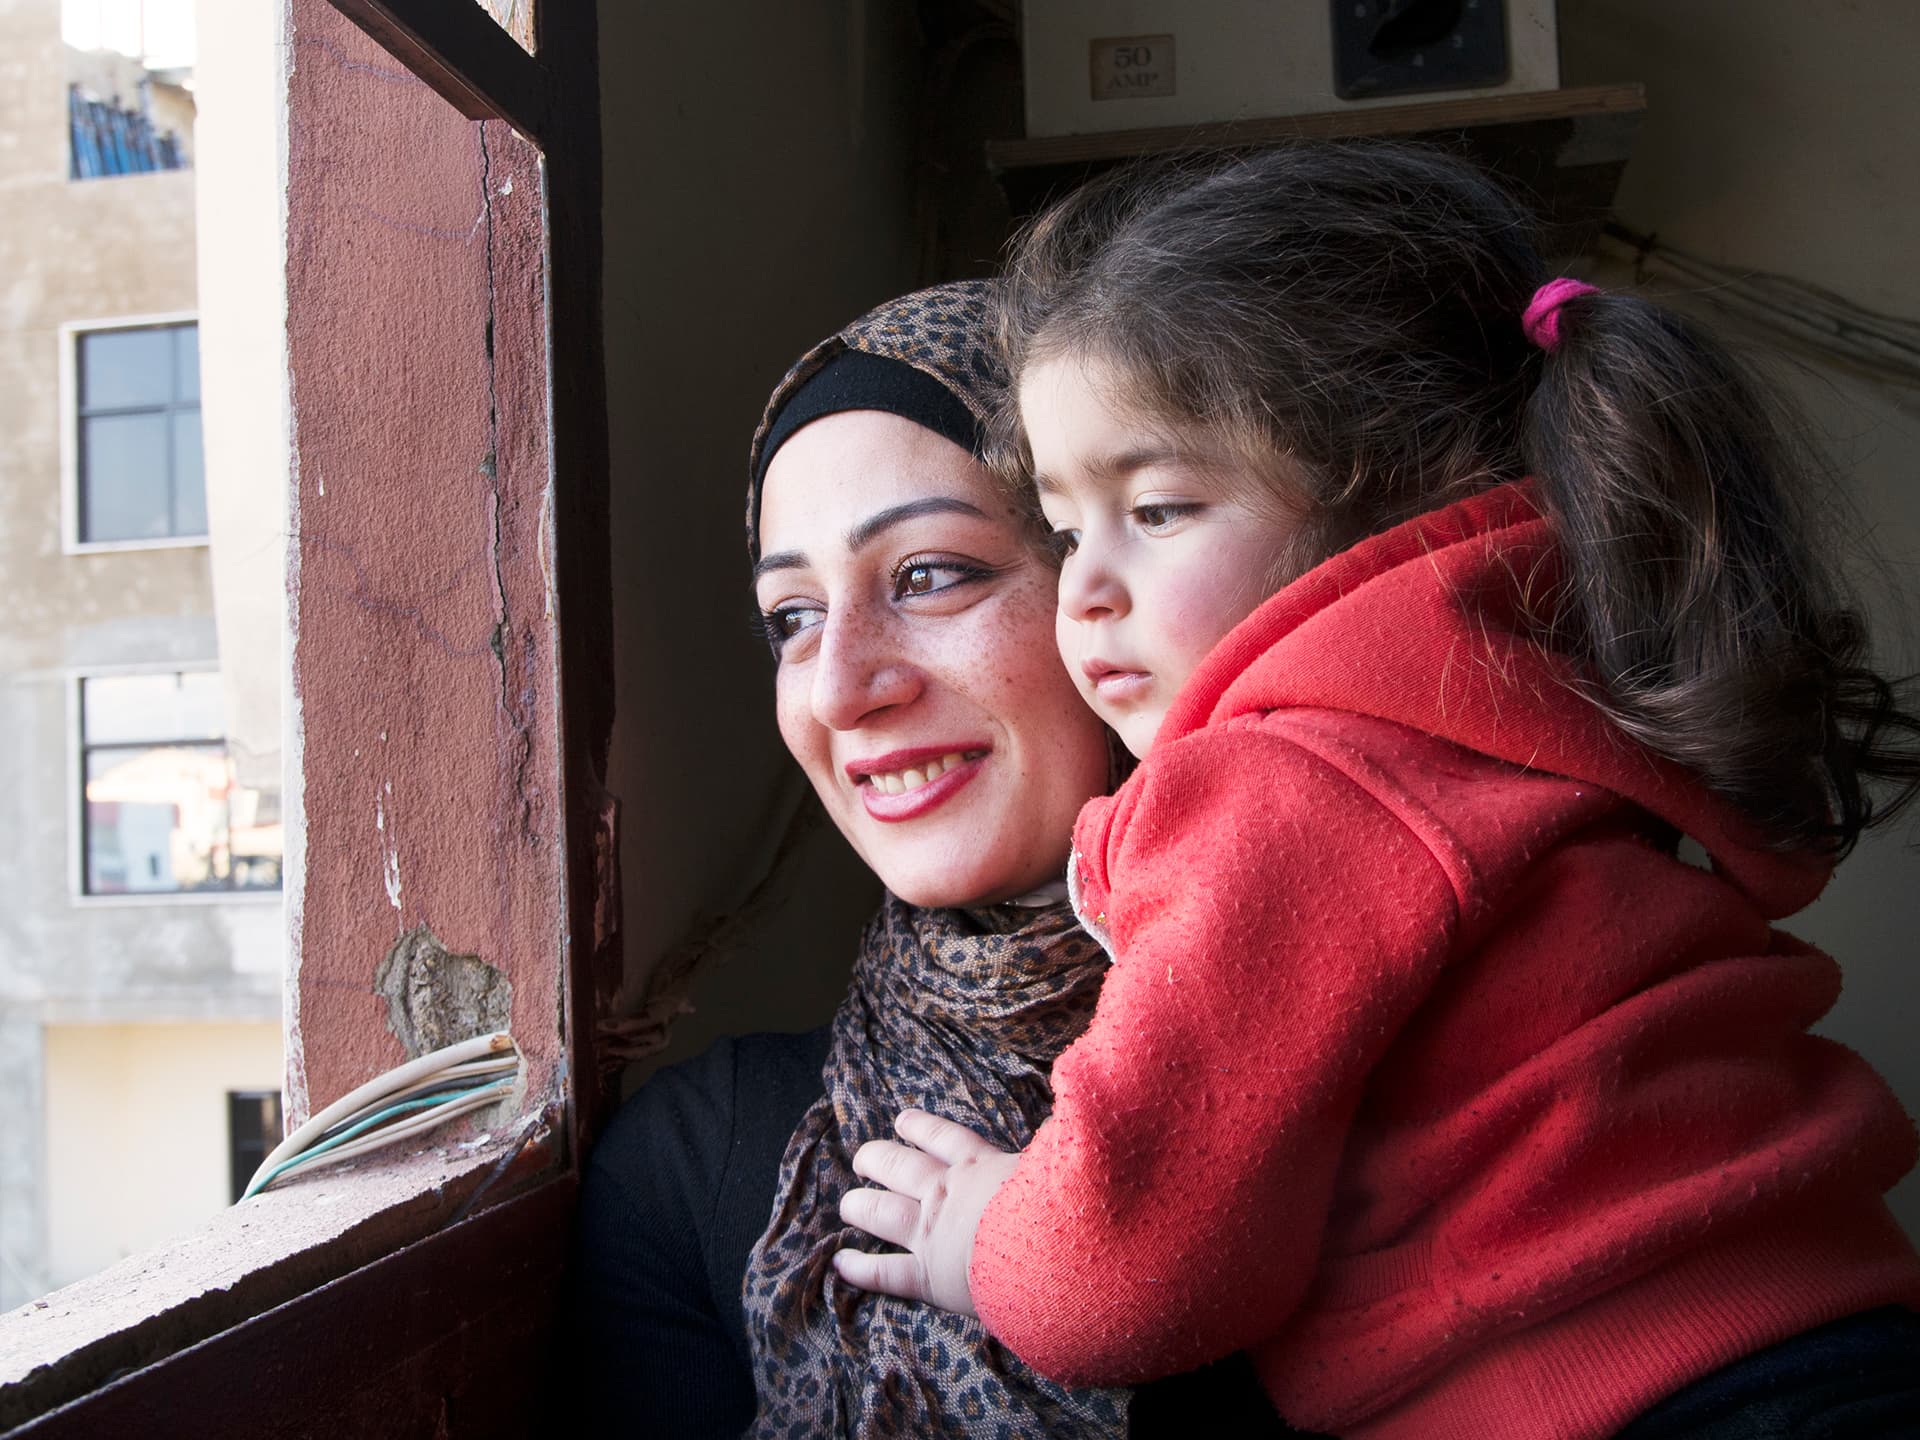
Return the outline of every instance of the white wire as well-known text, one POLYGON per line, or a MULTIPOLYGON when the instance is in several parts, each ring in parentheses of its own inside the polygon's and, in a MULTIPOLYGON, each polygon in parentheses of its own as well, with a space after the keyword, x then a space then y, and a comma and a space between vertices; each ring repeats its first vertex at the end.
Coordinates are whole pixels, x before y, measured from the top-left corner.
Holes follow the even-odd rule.
POLYGON ((368 1108, 372 1104, 449 1069, 477 1061, 518 1055, 510 1035, 503 1031, 471 1038, 423 1055, 370 1080, 327 1106, 289 1134, 261 1163, 254 1174, 253 1181, 311 1144, 342 1119, 368 1108))
POLYGON ((328 1126, 328 1132, 342 1130, 387 1107, 411 1099, 454 1081, 511 1073, 518 1068, 518 1058, 514 1057, 470 1062, 437 1072, 404 1089, 383 1095, 328 1126))
POLYGON ((508 1098, 508 1092, 491 1090, 424 1111, 408 1119, 380 1129, 343 1146, 293 1163, 275 1177, 275 1183, 295 1175, 302 1175, 337 1161, 360 1156, 433 1128, 461 1115, 508 1098))

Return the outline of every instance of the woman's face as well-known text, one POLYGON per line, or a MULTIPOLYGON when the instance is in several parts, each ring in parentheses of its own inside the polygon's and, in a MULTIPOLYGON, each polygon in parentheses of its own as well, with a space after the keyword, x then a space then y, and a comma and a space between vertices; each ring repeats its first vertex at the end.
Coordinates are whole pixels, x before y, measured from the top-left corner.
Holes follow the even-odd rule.
POLYGON ((755 590, 778 657, 777 704, 781 733, 841 831, 894 895, 919 906, 977 904, 1012 898, 1060 876, 1079 806, 1105 787, 1108 759, 1103 727, 1080 699, 1053 646, 1055 575, 1037 554, 1013 504, 967 451, 914 422, 879 410, 825 416, 796 432, 776 454, 765 476, 755 590))

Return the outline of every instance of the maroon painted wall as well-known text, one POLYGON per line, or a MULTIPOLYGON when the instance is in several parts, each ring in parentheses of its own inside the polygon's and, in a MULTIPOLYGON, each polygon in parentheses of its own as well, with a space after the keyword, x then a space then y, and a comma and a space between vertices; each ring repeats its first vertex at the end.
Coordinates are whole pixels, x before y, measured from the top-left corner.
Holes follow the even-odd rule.
POLYGON ((295 0, 289 147, 289 337, 296 447, 293 673, 305 788, 305 864, 292 880, 295 973, 289 979, 289 1097, 302 1114, 406 1058, 372 983, 376 967, 402 934, 424 924, 450 952, 477 956, 512 982, 512 1029, 529 1061, 529 1109, 560 1099, 563 845, 556 731, 556 623, 551 584, 542 171, 536 150, 502 124, 467 121, 320 0, 295 0))

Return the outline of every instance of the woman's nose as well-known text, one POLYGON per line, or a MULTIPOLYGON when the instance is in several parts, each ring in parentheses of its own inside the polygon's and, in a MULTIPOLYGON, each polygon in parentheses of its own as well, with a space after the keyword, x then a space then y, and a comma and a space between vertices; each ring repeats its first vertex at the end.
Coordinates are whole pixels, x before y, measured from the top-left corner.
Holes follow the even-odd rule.
POLYGON ((1126 590, 1114 564, 1110 548, 1097 542, 1090 544, 1083 538, 1079 548, 1064 561, 1059 579, 1058 606, 1061 614, 1070 620, 1084 621, 1102 618, 1120 618, 1129 608, 1126 590))
POLYGON ((829 615, 813 670, 812 705, 817 721, 835 730, 852 730, 880 711, 908 703, 919 695, 923 682, 919 669, 890 640, 887 627, 865 618, 829 615))

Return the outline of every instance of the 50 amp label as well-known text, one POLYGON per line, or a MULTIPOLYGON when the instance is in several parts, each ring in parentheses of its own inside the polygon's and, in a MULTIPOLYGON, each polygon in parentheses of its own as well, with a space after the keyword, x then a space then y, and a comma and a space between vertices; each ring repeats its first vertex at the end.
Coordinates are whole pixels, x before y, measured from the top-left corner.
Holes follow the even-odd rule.
POLYGON ((1090 41, 1091 99, 1098 100, 1153 98, 1175 95, 1175 37, 1170 34, 1096 38, 1090 41))

